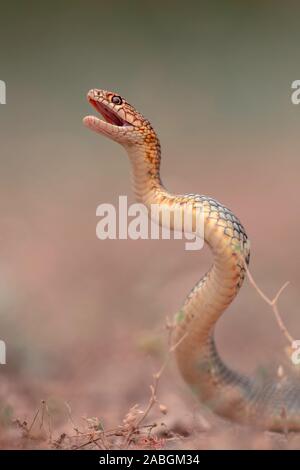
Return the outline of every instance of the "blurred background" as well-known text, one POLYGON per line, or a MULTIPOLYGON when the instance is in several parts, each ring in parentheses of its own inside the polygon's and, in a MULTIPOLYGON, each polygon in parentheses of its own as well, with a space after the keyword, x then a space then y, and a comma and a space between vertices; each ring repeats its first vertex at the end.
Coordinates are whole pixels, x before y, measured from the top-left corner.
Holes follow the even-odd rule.
MULTIPOLYGON (((77 421, 84 415, 100 417, 105 426, 116 425, 132 405, 147 403, 152 375, 163 361, 166 351, 165 319, 179 309, 188 291, 207 269, 211 260, 209 249, 191 253, 184 250, 184 241, 99 241, 95 234, 97 205, 103 202, 117 203, 120 194, 132 198, 127 157, 122 147, 83 128, 82 117, 92 112, 86 100, 87 91, 94 87, 117 91, 150 119, 161 140, 163 154, 162 179, 171 192, 208 194, 231 208, 245 226, 252 243, 251 271, 262 289, 272 296, 287 279, 292 282, 279 302, 286 324, 295 338, 300 338, 299 310, 299 195, 300 107, 291 104, 291 82, 299 78, 300 7, 298 2, 240 1, 176 1, 152 2, 130 1, 76 1, 1 3, 0 54, 0 77, 7 85, 7 105, 0 105, 1 159, 0 184, 1 237, 0 252, 0 338, 7 344, 7 365, 0 367, 0 421, 4 422, 13 416, 30 421, 41 399, 47 399, 58 426, 69 426, 64 401, 69 403, 77 421)), ((277 367, 284 359, 285 342, 269 309, 246 282, 238 297, 217 326, 217 340, 220 351, 229 364, 245 372, 252 372, 270 363, 277 367)), ((169 419, 183 419, 194 414, 195 403, 171 362, 160 383, 160 398, 169 408, 169 419)))

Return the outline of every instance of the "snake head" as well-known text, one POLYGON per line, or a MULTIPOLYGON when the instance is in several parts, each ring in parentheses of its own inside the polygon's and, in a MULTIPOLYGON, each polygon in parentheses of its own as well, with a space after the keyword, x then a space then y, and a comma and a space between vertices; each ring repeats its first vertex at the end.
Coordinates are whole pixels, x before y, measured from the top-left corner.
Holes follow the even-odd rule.
POLYGON ((153 132, 152 128, 148 120, 135 110, 135 108, 119 95, 108 91, 97 89, 91 89, 86 96, 89 102, 104 119, 101 119, 95 116, 86 116, 83 120, 84 125, 90 129, 107 137, 125 146, 129 146, 138 144, 142 144, 147 136, 153 132))

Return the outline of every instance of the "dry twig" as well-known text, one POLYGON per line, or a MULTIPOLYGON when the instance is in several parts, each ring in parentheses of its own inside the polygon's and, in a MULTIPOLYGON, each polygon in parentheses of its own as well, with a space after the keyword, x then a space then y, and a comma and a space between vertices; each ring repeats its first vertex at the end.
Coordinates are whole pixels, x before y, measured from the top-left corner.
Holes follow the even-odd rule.
POLYGON ((248 278, 250 283, 254 288, 262 299, 271 307, 278 325, 281 331, 289 343, 293 348, 294 339, 288 330, 283 321, 278 307, 278 301, 282 293, 286 288, 289 284, 288 280, 278 291, 273 299, 269 298, 260 288, 254 279, 250 271, 244 258, 241 256, 244 267, 248 278))

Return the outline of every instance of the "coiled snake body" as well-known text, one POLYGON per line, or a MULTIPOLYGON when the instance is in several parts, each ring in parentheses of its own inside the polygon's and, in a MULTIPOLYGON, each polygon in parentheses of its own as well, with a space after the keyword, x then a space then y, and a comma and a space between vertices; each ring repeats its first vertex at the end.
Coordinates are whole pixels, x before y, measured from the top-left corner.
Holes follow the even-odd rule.
POLYGON ((204 237, 212 251, 214 259, 212 267, 191 291, 177 317, 173 341, 179 344, 175 350, 178 366, 183 377, 201 402, 218 414, 237 422, 253 424, 271 430, 300 430, 300 386, 293 381, 272 381, 262 384, 255 380, 242 375, 232 370, 223 363, 214 344, 213 335, 216 322, 235 297, 243 281, 245 273, 244 260, 248 263, 250 253, 249 244, 245 230, 235 215, 228 209, 214 199, 200 195, 174 195, 169 193, 162 184, 160 177, 160 166, 161 152, 159 140, 149 121, 136 111, 134 107, 117 94, 93 88, 87 95, 88 100, 104 119, 93 116, 84 117, 84 123, 88 128, 105 136, 122 145, 128 153, 132 168, 133 187, 137 200, 149 207, 153 204, 157 204, 162 208, 166 207, 174 214, 181 209, 181 205, 189 205, 194 215, 196 207, 200 206, 204 214, 204 237))

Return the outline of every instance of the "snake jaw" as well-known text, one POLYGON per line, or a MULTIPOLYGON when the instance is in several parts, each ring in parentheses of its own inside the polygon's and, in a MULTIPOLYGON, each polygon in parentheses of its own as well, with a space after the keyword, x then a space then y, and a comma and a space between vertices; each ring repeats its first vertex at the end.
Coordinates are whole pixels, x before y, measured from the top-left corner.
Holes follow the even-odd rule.
POLYGON ((133 145, 143 145, 144 140, 153 132, 152 128, 148 120, 139 113, 124 99, 114 93, 105 90, 97 89, 91 89, 87 95, 87 100, 93 107, 104 119, 101 119, 95 116, 86 116, 83 120, 84 125, 95 132, 99 133, 121 144, 126 148, 133 145))
POLYGON ((133 125, 125 119, 125 113, 122 107, 117 107, 107 101, 103 96, 99 96, 97 90, 90 90, 87 95, 87 100, 103 118, 102 120, 95 116, 86 116, 83 120, 84 125, 90 129, 106 136, 121 143, 121 139, 124 138, 128 131, 134 129, 133 125))
POLYGON ((92 97, 90 93, 89 93, 87 98, 88 98, 89 103, 95 108, 98 113, 102 115, 106 123, 107 123, 120 127, 126 126, 130 126, 130 123, 120 116, 120 114, 121 110, 118 110, 112 107, 100 100, 96 99, 95 98, 93 94, 92 97))

